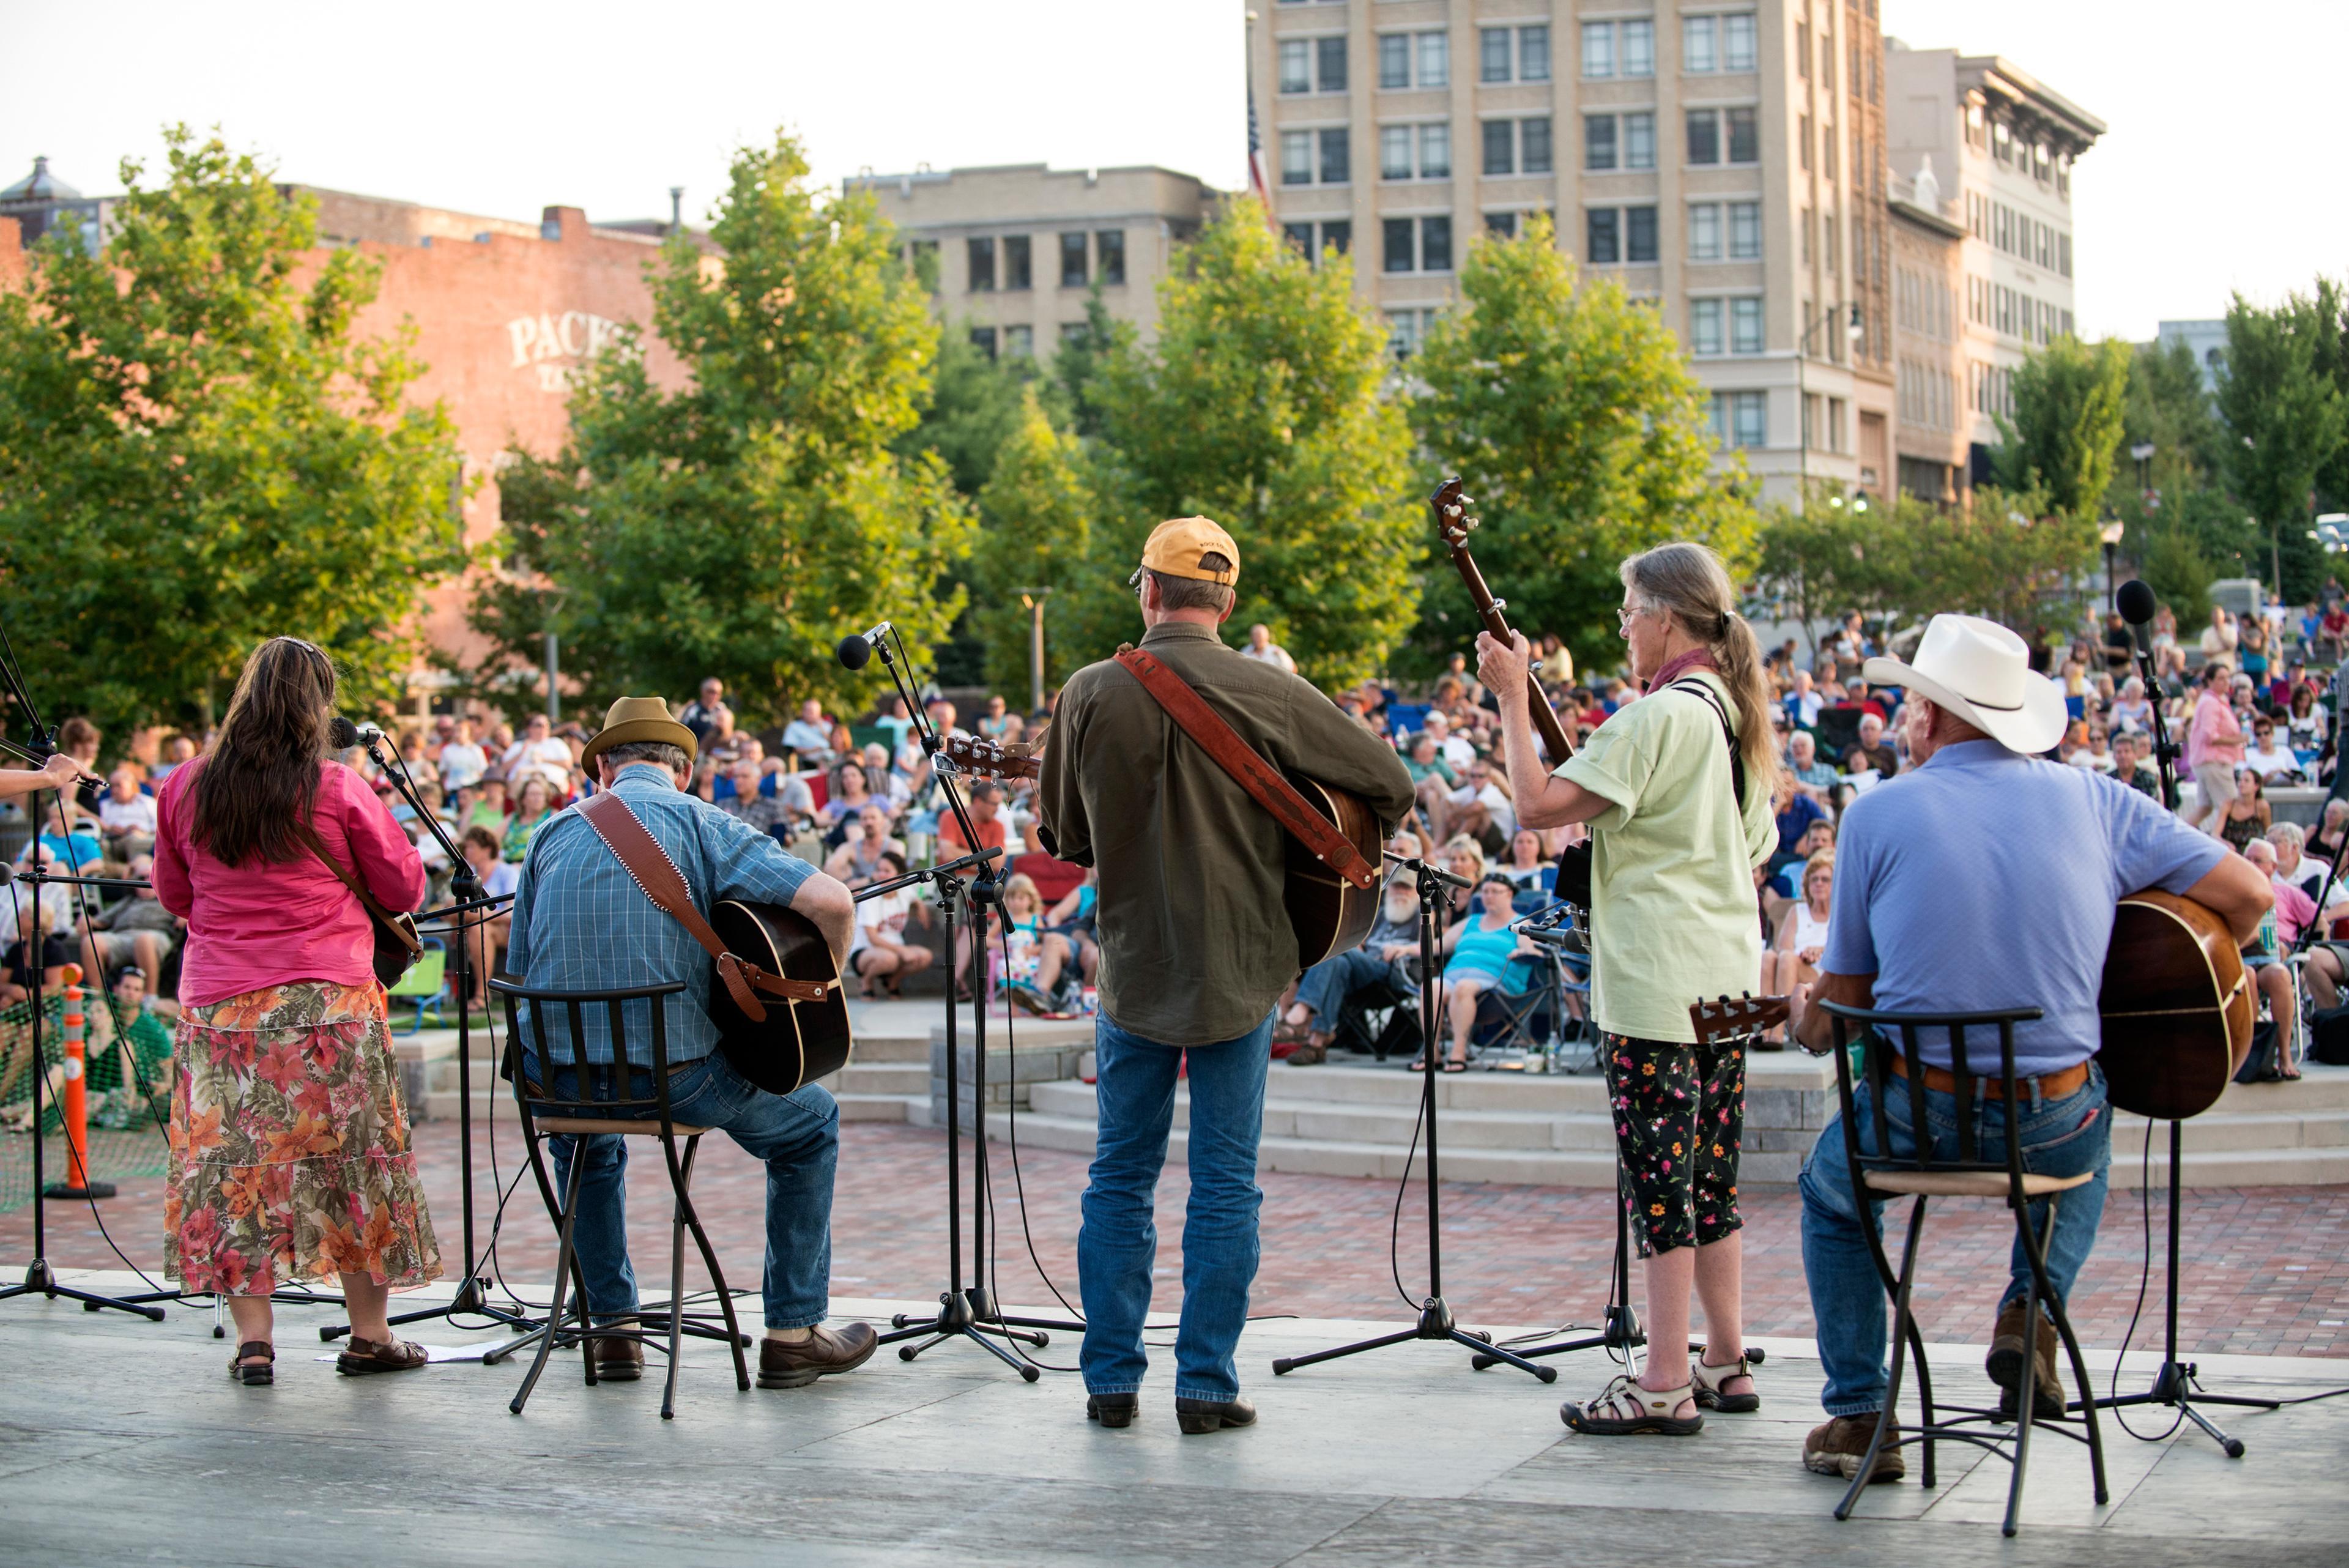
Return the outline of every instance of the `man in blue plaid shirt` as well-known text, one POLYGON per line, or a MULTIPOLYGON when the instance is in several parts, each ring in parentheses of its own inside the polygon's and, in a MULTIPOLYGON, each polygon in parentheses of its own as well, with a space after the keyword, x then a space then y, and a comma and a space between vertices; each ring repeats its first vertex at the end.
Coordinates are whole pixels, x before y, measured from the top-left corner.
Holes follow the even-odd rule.
MULTIPOLYGON (((812 1084, 785 1097, 757 1089, 727 1063, 707 1010, 712 969, 708 953, 684 927, 652 903, 589 822, 568 809, 544 825, 532 839, 513 905, 507 968, 526 987, 549 990, 615 990, 684 981, 687 990, 664 1000, 669 1099, 676 1122, 722 1129, 768 1167, 761 1387, 794 1387, 864 1364, 877 1345, 874 1329, 861 1323, 828 1329, 829 1223, 838 1144, 838 1107, 825 1089, 812 1084)), ((839 958, 852 933, 853 900, 843 885, 785 853, 778 841, 684 791, 698 742, 657 698, 620 698, 582 757, 675 863, 704 919, 724 898, 786 906, 813 920, 839 958)), ((598 1323, 633 1327, 639 1299, 627 1251, 624 1206, 625 1137, 550 1137, 560 1184, 567 1189, 573 1159, 585 1159, 574 1234, 588 1310, 598 1323)), ((566 1020, 546 1018, 547 1064, 536 1060, 534 1037, 524 1041, 524 1072, 559 1097, 574 1096, 579 1083, 566 1020)), ((651 1097, 650 1002, 636 1002, 624 1016, 630 1096, 651 1097)), ((630 1338, 595 1340, 597 1378, 626 1381, 641 1376, 642 1345, 630 1338)), ((614 1060, 605 1010, 585 1008, 579 1045, 590 1064, 614 1060)), ((592 1097, 617 1097, 614 1076, 589 1075, 592 1097)))

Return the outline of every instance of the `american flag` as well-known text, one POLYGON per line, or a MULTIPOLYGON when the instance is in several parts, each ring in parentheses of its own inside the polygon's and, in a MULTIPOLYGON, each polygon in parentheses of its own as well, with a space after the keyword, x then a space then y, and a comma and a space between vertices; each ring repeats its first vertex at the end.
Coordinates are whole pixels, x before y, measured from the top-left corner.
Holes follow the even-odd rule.
POLYGON ((1268 222, 1272 221, 1273 206, 1264 159, 1258 118, 1253 92, 1253 83, 1251 79, 1247 87, 1247 144, 1250 184, 1262 204, 1268 222))

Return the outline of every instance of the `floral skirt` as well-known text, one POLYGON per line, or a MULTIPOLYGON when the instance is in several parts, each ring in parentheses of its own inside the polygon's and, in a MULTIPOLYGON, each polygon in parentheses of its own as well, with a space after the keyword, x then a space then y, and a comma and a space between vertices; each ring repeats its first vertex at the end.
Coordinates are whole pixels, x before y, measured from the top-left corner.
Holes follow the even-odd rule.
POLYGON ((1616 1134, 1625 1176, 1622 1196, 1641 1258, 1679 1248, 1711 1245, 1743 1228, 1736 1199, 1745 1083, 1745 1056, 1742 1041, 1705 1045, 1643 1040, 1602 1031, 1616 1134))
POLYGON ((172 1101, 165 1216, 167 1275, 193 1292, 263 1296, 294 1282, 353 1273, 394 1289, 418 1286, 441 1275, 439 1251, 417 1176, 381 986, 295 981, 185 1010, 179 1027, 180 1073, 172 1101))

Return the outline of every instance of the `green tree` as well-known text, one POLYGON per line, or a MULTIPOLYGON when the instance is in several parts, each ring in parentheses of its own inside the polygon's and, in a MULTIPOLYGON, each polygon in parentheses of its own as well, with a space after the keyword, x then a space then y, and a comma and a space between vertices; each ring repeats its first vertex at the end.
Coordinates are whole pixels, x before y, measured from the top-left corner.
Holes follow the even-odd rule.
POLYGON ((2130 347, 2114 338, 2091 346, 2067 334, 2028 357, 2011 378, 2014 417, 1995 416, 2002 439, 1993 457, 2001 484, 2011 490, 2041 490, 2052 507, 2067 514, 2094 515, 2110 486, 2122 433, 2131 361, 2130 347))
POLYGON ((2281 590, 2291 603, 2313 599, 2324 575, 2323 556, 2307 535, 2317 476, 2333 461, 2345 437, 2344 393, 2320 363, 2328 330, 2314 300, 2294 294, 2279 309, 2259 309, 2235 296, 2227 316, 2226 372, 2218 384, 2218 405, 2229 433, 2227 470, 2231 491, 2267 535, 2271 559, 2261 576, 2282 575, 2281 590))
POLYGON ((2137 344, 2132 351, 2123 412, 2122 452, 2116 465, 2111 492, 2116 502, 2137 498, 2141 488, 2138 466, 2127 450, 2149 443, 2155 449, 2143 477, 2150 488, 2168 497, 2216 483, 2223 476, 2225 436, 2194 353, 2183 341, 2137 344))
POLYGON ((445 410, 409 404, 405 393, 419 371, 404 332, 388 340, 357 337, 353 320, 377 296, 378 265, 347 248, 316 257, 313 203, 280 192, 270 169, 182 126, 165 130, 167 179, 148 187, 140 163, 125 161, 112 236, 103 255, 84 254, 67 229, 38 246, 25 291, 0 293, 0 585, 5 585, 5 625, 45 717, 86 711, 110 732, 144 722, 200 722, 222 705, 245 653, 269 634, 296 634, 329 649, 343 668, 354 703, 378 707, 397 694, 417 658, 412 633, 424 588, 464 564, 451 502, 460 462, 445 410))
POLYGON ((1410 498, 1410 439, 1401 409, 1380 394, 1388 369, 1385 329, 1354 302, 1350 263, 1342 259, 1316 269, 1270 231, 1261 205, 1247 198, 1226 205, 1160 285, 1160 330, 1154 346, 1115 340, 1098 376, 1103 441, 1117 459, 1092 538, 1099 568, 1123 578, 1155 521, 1202 513, 1229 527, 1243 552, 1240 619, 1268 623, 1309 678, 1327 686, 1354 681, 1375 672, 1412 622, 1418 594, 1413 568, 1425 547, 1419 509, 1410 498))
POLYGON ((2061 509, 2036 491, 2009 492, 1985 485, 1975 492, 1971 508, 1945 512, 1920 506, 1903 513, 1899 524, 1909 531, 1910 569, 1906 590, 1917 617, 1944 610, 1970 611, 1999 621, 2026 636, 2052 613, 2047 601, 2069 594, 2077 577, 2092 565, 2097 554, 2098 534, 2094 513, 2061 509))
POLYGON ((1030 613, 1020 597, 1044 588, 1048 688, 1134 635, 1133 600, 1111 565, 1092 559, 1092 517, 1096 504, 1087 480, 1087 460, 1076 436, 1055 430, 1032 388, 1023 400, 1021 422, 1000 449, 993 474, 978 497, 981 531, 969 566, 971 606, 967 618, 984 649, 984 678, 996 691, 1025 692, 1030 676, 1030 613))
POLYGON ((1037 378, 1032 359, 991 356, 972 343, 967 329, 957 327, 943 332, 928 396, 918 423, 897 438, 893 448, 901 458, 912 459, 926 452, 935 452, 947 466, 959 492, 975 497, 992 472, 998 452, 1021 425, 1024 389, 1037 378))
POLYGON ((1756 585, 1778 602, 1785 616, 1800 623, 1816 657, 1820 629, 1855 607, 1870 618, 1904 616, 1914 610, 1915 542, 1935 524, 1937 509, 1903 496, 1899 514, 1892 514, 1861 498, 1848 499, 1834 484, 1815 481, 1798 506, 1780 501, 1769 509, 1758 532, 1755 573, 1756 585))
POLYGON ((565 666, 592 706, 625 691, 682 694, 708 674, 723 678, 747 722, 770 722, 807 696, 858 709, 871 697, 869 679, 843 671, 833 654, 838 639, 887 616, 915 649, 942 639, 962 605, 961 590, 940 583, 968 545, 972 520, 946 464, 933 452, 901 459, 890 444, 916 425, 938 341, 921 286, 892 260, 890 233, 867 195, 824 198, 795 139, 780 134, 772 145, 739 151, 712 231, 725 263, 709 268, 689 239, 672 238, 654 278, 654 329, 691 369, 691 383, 672 393, 652 384, 634 334, 589 367, 571 398, 571 434, 564 451, 547 459, 521 452, 502 479, 506 561, 512 569, 477 599, 474 621, 510 658, 530 661, 545 629, 563 635, 565 666))
POLYGON ((2153 530, 2144 555, 2142 575, 2160 602, 2168 606, 2179 627, 2192 627, 2204 620, 2209 615, 2209 591, 2215 574, 2188 530, 2171 524, 2153 530))
MULTIPOLYGON (((1655 311, 1632 302, 1612 280, 1578 285, 1574 264, 1557 248, 1547 220, 1536 217, 1518 239, 1481 238, 1471 244, 1460 278, 1463 306, 1438 323, 1410 369, 1426 389, 1413 404, 1413 421, 1423 446, 1463 479, 1484 524, 1472 544, 1484 576, 1508 602, 1510 620, 1530 635, 1556 631, 1581 663, 1609 660, 1619 651, 1612 612, 1620 592, 1616 568, 1624 556, 1671 537, 1702 539, 1741 567, 1754 558, 1754 513, 1713 470, 1702 393, 1671 331, 1655 311)), ((1441 563, 1430 571, 1422 630, 1429 652, 1449 653, 1474 635, 1477 619, 1457 576, 1441 563)))
MULTIPOLYGON (((2313 344, 2315 369, 2333 385, 2345 407, 2349 407, 2349 293, 2333 280, 2319 275, 2307 306, 2313 344)), ((2349 509, 2349 439, 2344 439, 2317 471, 2315 485, 2320 499, 2327 510, 2349 509)))
POLYGON ((1109 313, 1102 285, 1096 278, 1086 299, 1084 330, 1065 335, 1056 347, 1051 363, 1056 403, 1064 410, 1066 421, 1081 439, 1093 440, 1102 434, 1104 416, 1099 398, 1101 371, 1110 354, 1123 342, 1130 348, 1133 332, 1130 324, 1115 321, 1109 313))

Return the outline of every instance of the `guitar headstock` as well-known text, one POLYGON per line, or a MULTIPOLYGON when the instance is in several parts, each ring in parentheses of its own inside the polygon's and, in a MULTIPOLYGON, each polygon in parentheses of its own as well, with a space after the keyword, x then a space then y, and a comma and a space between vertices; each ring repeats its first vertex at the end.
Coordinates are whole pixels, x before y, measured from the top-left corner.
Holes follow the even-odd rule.
POLYGON ((1789 1015, 1789 998, 1785 995, 1755 997, 1749 993, 1735 999, 1723 995, 1712 1002, 1701 1001, 1690 1005, 1690 1018, 1700 1045, 1757 1034, 1785 1021, 1789 1015))
POLYGON ((975 778, 1012 779, 1036 777, 1040 769, 1039 748, 1015 743, 1008 747, 982 737, 949 735, 941 742, 943 755, 954 764, 955 771, 975 778))
POLYGON ((1429 504, 1433 514, 1439 536, 1447 548, 1456 553, 1464 550, 1468 534, 1478 526, 1478 520, 1466 510, 1475 503, 1463 493, 1463 481, 1456 476, 1445 479, 1429 498, 1429 504))

